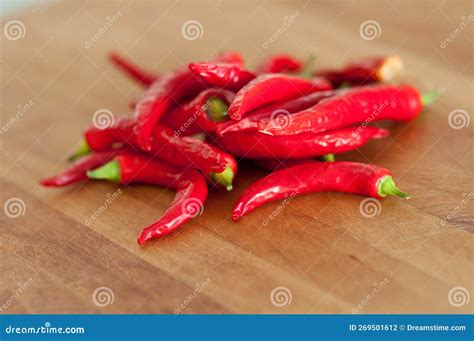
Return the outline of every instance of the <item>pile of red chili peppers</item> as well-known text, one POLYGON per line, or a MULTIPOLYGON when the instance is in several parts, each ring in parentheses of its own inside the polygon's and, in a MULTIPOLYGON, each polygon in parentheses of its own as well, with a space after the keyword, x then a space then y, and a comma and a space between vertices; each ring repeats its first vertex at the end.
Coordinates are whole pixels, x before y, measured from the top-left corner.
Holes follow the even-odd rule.
POLYGON ((382 120, 407 121, 414 119, 437 95, 435 90, 422 95, 415 87, 407 84, 394 85, 393 80, 403 68, 402 60, 397 56, 366 58, 338 69, 314 70, 311 62, 305 64, 293 56, 284 54, 271 56, 261 65, 254 70, 247 69, 239 52, 221 53, 210 60, 190 64, 174 71, 162 74, 146 71, 118 54, 111 54, 111 60, 114 65, 146 89, 141 99, 131 104, 134 114, 116 120, 106 127, 91 126, 83 132, 84 143, 70 159, 71 166, 58 175, 41 181, 43 186, 60 187, 92 178, 111 181, 121 184, 142 183, 167 187, 176 190, 176 197, 161 217, 143 230, 138 238, 138 243, 161 237, 173 231, 200 213, 208 194, 208 187, 220 186, 232 191, 233 181, 237 175, 237 159, 253 159, 256 165, 271 172, 247 188, 234 205, 231 219, 235 221, 265 203, 310 192, 334 191, 369 196, 380 199, 389 195, 396 195, 405 198, 410 197, 397 188, 389 170, 372 164, 336 161, 334 155, 356 149, 370 141, 388 136, 390 131, 367 124, 382 120))

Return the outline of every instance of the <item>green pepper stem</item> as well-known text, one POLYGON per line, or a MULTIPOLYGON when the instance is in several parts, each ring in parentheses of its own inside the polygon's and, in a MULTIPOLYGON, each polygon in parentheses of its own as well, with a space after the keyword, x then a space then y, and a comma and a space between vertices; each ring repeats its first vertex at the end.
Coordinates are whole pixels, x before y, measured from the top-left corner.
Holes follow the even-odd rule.
POLYGON ((82 141, 78 149, 72 155, 68 157, 68 161, 70 162, 74 161, 79 158, 83 156, 88 155, 91 151, 86 141, 82 141))
POLYGON ((228 164, 223 172, 219 173, 211 173, 211 179, 216 183, 223 186, 228 190, 226 191, 231 191, 233 188, 232 182, 234 177, 234 173, 232 169, 228 164))
POLYGON ((384 197, 388 195, 395 195, 406 199, 410 198, 410 195, 406 193, 399 190, 396 186, 392 177, 390 176, 384 176, 381 180, 378 186, 378 194, 382 197, 384 197))
POLYGON ((310 54, 308 57, 308 58, 304 65, 302 70, 299 74, 300 77, 309 79, 312 78, 315 60, 316 58, 314 54, 310 54))
POLYGON ((437 98, 440 95, 439 91, 435 90, 431 90, 431 91, 425 93, 421 95, 421 102, 423 107, 425 107, 432 104, 437 98))
POLYGON ((208 116, 212 121, 217 122, 224 120, 228 115, 228 104, 219 98, 214 96, 213 97, 209 97, 209 98, 206 103, 206 112, 208 116))
POLYGON ((333 154, 327 154, 322 156, 321 155, 321 159, 324 161, 329 162, 334 162, 335 160, 335 155, 333 154))
POLYGON ((108 180, 114 182, 120 182, 121 177, 121 173, 120 166, 117 160, 113 160, 96 169, 87 172, 87 176, 90 178, 95 179, 108 180))

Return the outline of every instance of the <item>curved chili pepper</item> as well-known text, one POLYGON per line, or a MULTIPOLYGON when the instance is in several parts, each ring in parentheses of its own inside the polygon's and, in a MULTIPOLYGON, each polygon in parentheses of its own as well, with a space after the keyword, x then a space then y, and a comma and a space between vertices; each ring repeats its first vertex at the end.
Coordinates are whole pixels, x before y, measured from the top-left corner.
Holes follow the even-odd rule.
POLYGON ((270 57, 263 62, 257 69, 259 74, 266 73, 277 73, 294 72, 300 72, 303 66, 302 62, 291 56, 286 54, 279 54, 270 57))
POLYGON ((143 229, 137 241, 141 246, 145 241, 163 236, 173 231, 191 219, 202 210, 202 206, 207 197, 208 191, 206 182, 203 176, 195 170, 191 170, 183 171, 179 169, 142 155, 130 154, 124 154, 114 158, 114 160, 99 168, 87 173, 90 178, 107 180, 117 182, 121 184, 138 183, 152 184, 169 187, 177 191, 175 198, 168 208, 158 220, 151 225, 143 229))
POLYGON ((141 68, 137 65, 128 60, 120 54, 112 52, 109 56, 113 64, 117 66, 120 70, 124 72, 131 78, 135 80, 139 83, 147 87, 151 85, 158 77, 158 75, 145 70, 141 68))
POLYGON ((399 56, 393 55, 395 56, 373 57, 368 57, 347 65, 339 70, 332 70, 318 71, 314 75, 324 77, 332 83, 334 87, 338 87, 347 82, 352 85, 359 85, 377 82, 386 82, 391 80, 397 76, 403 69, 403 62, 399 56))
POLYGON ((336 129, 350 125, 384 120, 405 121, 413 119, 421 112, 422 108, 433 101, 438 94, 434 91, 422 96, 414 87, 407 85, 401 86, 381 86, 373 87, 369 86, 353 89, 342 95, 326 99, 312 107, 292 115, 288 125, 283 126, 275 120, 263 119, 259 122, 259 130, 269 135, 292 135, 304 132, 311 132, 316 133, 336 129))
POLYGON ((302 133, 291 137, 285 136, 272 136, 256 132, 243 132, 229 133, 224 135, 218 139, 218 143, 222 145, 224 149, 236 156, 254 159, 271 158, 305 158, 341 153, 356 149, 373 139, 383 138, 389 135, 389 131, 381 128, 371 127, 359 128, 348 128, 319 134, 313 133, 302 133))
POLYGON ((389 170, 375 165, 352 162, 334 162, 330 163, 318 162, 313 162, 292 167, 274 172, 256 182, 246 189, 234 205, 232 217, 234 221, 266 203, 311 192, 323 192, 332 191, 369 196, 379 199, 391 195, 396 195, 408 199, 408 194, 402 192, 396 187, 391 174, 389 170))
POLYGON ((228 63, 203 62, 199 63, 193 63, 189 64, 189 67, 192 72, 200 77, 205 81, 215 86, 228 89, 234 91, 238 91, 256 77, 254 73, 243 68, 239 65, 228 63))
POLYGON ((269 74, 259 76, 242 88, 237 94, 234 101, 229 108, 228 112, 230 117, 235 120, 239 120, 247 113, 257 108, 272 102, 281 101, 286 101, 315 92, 329 90, 332 88, 331 84, 324 79, 320 78, 314 78, 310 80, 292 76, 280 74, 269 74))

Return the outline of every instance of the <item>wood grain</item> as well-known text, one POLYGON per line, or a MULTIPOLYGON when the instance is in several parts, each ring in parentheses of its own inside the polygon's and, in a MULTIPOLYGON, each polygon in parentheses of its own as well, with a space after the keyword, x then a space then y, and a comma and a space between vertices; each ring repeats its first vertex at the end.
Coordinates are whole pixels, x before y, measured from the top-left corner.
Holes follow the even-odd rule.
POLYGON ((14 218, 1 214, 0 243, 0 302, 5 313, 173 313, 177 309, 183 313, 353 313, 357 308, 359 313, 473 313, 474 299, 458 308, 448 302, 449 291, 460 286, 473 295, 473 124, 453 130, 448 115, 456 109, 472 114, 473 67, 472 60, 473 27, 472 20, 444 48, 440 46, 472 12, 471 1, 340 1, 276 2, 258 1, 78 1, 39 5, 17 17, 25 26, 26 37, 14 41, 1 36, 1 203, 16 197, 25 203, 24 214, 14 218), (192 60, 202 60, 225 48, 241 51, 252 68, 271 53, 286 51, 303 58, 315 52, 319 67, 335 66, 363 55, 397 53, 404 59, 407 71, 404 79, 425 89, 437 87, 442 93, 437 102, 413 122, 405 125, 385 124, 393 131, 389 139, 373 142, 358 151, 341 155, 339 159, 375 162, 392 170, 399 185, 414 196, 409 202, 392 198, 383 201, 379 216, 367 219, 359 212, 361 197, 328 193, 308 195, 291 200, 269 224, 263 223, 282 203, 268 204, 234 225, 229 218, 232 204, 245 187, 266 173, 243 161, 233 193, 211 192, 203 213, 175 234, 141 248, 135 243, 139 231, 162 213, 174 195, 169 191, 149 186, 128 187, 90 224, 85 223, 117 188, 111 184, 92 182, 57 190, 40 188, 36 181, 65 167, 65 157, 79 145, 81 131, 98 109, 106 109, 118 116, 128 112, 128 102, 138 99, 143 90, 112 69, 105 58, 110 49, 126 53, 142 65, 163 72, 192 60), (185 21, 198 20, 204 29, 201 39, 184 40, 181 29, 185 21), (359 32, 360 25, 370 19, 380 25, 379 38, 364 41, 359 32), (292 302, 279 308, 270 301, 271 291, 282 286, 291 292, 292 302), (112 289, 114 303, 101 307, 94 303, 92 295, 99 286, 112 289), (101 32, 106 22, 120 11, 119 19, 101 32), (30 109, 17 116, 18 106, 31 102, 30 109), (281 32, 286 16, 297 18, 281 32), (20 294, 18 288, 31 278, 31 282, 20 294), (92 44, 89 39, 98 33, 100 37, 92 44), (277 39, 264 45, 276 33, 277 39))

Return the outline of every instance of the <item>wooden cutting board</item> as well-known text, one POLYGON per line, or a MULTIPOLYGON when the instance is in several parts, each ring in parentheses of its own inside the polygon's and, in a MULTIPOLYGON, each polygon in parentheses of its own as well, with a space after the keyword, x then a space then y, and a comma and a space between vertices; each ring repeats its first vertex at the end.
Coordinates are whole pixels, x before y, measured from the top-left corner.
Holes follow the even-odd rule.
POLYGON ((473 263, 473 123, 466 124, 472 113, 473 68, 472 59, 473 28, 470 1, 426 2, 340 1, 336 2, 196 1, 76 1, 42 3, 18 16, 2 20, 3 28, 13 19, 21 21, 19 37, 12 32, 2 34, 1 77, 2 144, 1 157, 1 279, 0 304, 6 313, 435 313, 473 313, 473 263), (227 49, 239 50, 252 68, 272 53, 289 52, 301 58, 316 54, 318 67, 338 66, 351 59, 374 54, 399 54, 407 64, 404 79, 424 89, 439 88, 441 97, 415 121, 408 124, 386 124, 392 131, 392 137, 370 143, 358 151, 341 155, 337 159, 372 162, 391 169, 399 186, 414 195, 410 201, 390 197, 374 207, 376 215, 368 219, 361 212, 362 197, 330 193, 305 195, 286 202, 269 204, 234 224, 230 219, 232 204, 247 186, 266 173, 243 161, 234 192, 211 191, 203 213, 176 233, 140 248, 135 242, 140 229, 159 217, 173 198, 173 192, 152 186, 117 187, 110 183, 92 182, 57 190, 40 188, 37 180, 58 172, 66 166, 65 157, 78 146, 82 129, 87 126, 95 112, 106 108, 116 117, 129 113, 128 103, 137 99, 144 91, 110 66, 105 57, 110 50, 122 52, 148 68, 163 72, 227 49), (182 30, 194 19, 197 32, 182 30))

